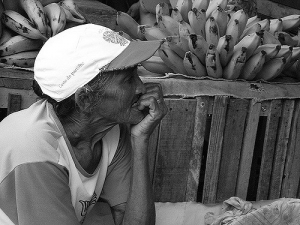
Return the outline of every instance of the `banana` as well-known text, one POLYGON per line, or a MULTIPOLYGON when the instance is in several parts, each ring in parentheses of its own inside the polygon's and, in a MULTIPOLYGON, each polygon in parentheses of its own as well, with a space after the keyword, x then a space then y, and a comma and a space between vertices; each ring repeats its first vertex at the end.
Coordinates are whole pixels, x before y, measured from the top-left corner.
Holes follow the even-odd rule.
POLYGON ((169 36, 165 38, 166 42, 171 49, 182 58, 184 58, 186 52, 189 51, 189 48, 187 39, 183 38, 179 36, 169 36))
POLYGON ((219 35, 220 37, 225 35, 227 27, 227 23, 223 21, 227 21, 228 17, 228 14, 225 12, 226 11, 219 6, 211 13, 211 18, 212 16, 215 20, 218 26, 219 30, 219 35))
POLYGON ((192 8, 195 8, 199 10, 204 10, 206 11, 209 5, 210 1, 211 0, 194 0, 192 6, 192 8))
POLYGON ((173 8, 171 13, 171 17, 177 21, 177 22, 181 22, 183 19, 182 15, 181 14, 177 8, 173 8))
POLYGON ((291 55, 287 58, 287 62, 284 69, 286 69, 290 67, 298 60, 299 60, 300 56, 300 47, 293 47, 291 55))
POLYGON ((244 31, 248 20, 248 16, 243 9, 239 9, 239 10, 233 13, 228 23, 233 20, 237 19, 239 22, 239 36, 241 36, 243 32, 244 31))
POLYGON ((50 3, 44 7, 44 11, 48 19, 49 19, 51 31, 51 36, 53 36, 64 30, 64 29, 66 25, 66 16, 65 12, 61 6, 59 4, 55 3, 50 3))
POLYGON ((206 15, 206 11, 203 9, 198 10, 197 8, 192 8, 192 10, 188 12, 188 15, 189 23, 192 28, 197 35, 202 35, 204 38, 205 36, 205 31, 206 15))
POLYGON ((86 23, 86 19, 82 19, 80 18, 74 17, 69 8, 64 7, 62 6, 62 2, 58 2, 59 6, 62 8, 65 13, 66 17, 66 21, 69 22, 74 22, 79 24, 83 24, 86 23))
POLYGON ((300 24, 300 15, 294 14, 290 15, 282 17, 281 16, 282 22, 282 26, 283 26, 282 30, 284 31, 288 31, 293 29, 299 26, 300 24))
POLYGON ((272 34, 268 31, 263 31, 262 44, 281 44, 279 40, 277 39, 275 35, 272 34))
MULTIPOLYGON (((7 41, 11 38, 16 35, 16 33, 10 29, 6 27, 3 27, 2 34, 2 36, 0 36, 0 45, 7 41)), ((0 22, 2 25, 1 21, 0 22)))
POLYGON ((20 14, 14 11, 10 10, 5 10, 2 15, 2 22, 9 28, 19 34, 33 39, 41 39, 46 42, 47 38, 47 37, 42 34, 41 33, 38 29, 36 29, 34 24, 26 18, 20 14))
POLYGON ((247 28, 246 27, 240 36, 239 39, 240 40, 246 36, 253 33, 259 32, 263 29, 261 29, 261 24, 259 23, 254 23, 254 24, 247 28))
POLYGON ((253 33, 252 33, 246 36, 234 46, 234 54, 236 51, 240 51, 243 47, 246 47, 246 60, 248 60, 252 55, 257 48, 261 43, 261 34, 257 32, 253 33))
POLYGON ((192 0, 178 0, 176 6, 176 7, 182 16, 183 20, 188 23, 189 22, 188 19, 188 13, 192 8, 192 0))
POLYGON ((12 55, 20 52, 29 51, 38 50, 42 47, 43 43, 42 40, 36 39, 31 39, 21 35, 17 35, 15 36, 14 36, 7 41, 0 45, 0 54, 1 58, 3 56, 12 55))
POLYGON ((128 40, 133 41, 135 40, 131 38, 131 36, 123 31, 117 31, 118 34, 123 37, 127 39, 128 40))
POLYGON ((261 19, 257 16, 259 15, 255 15, 253 16, 248 18, 246 25, 245 29, 246 28, 247 28, 251 26, 255 23, 259 22, 261 19))
POLYGON ((263 65, 262 69, 258 72, 254 79, 257 80, 263 80, 268 81, 273 79, 280 75, 286 63, 286 59, 283 57, 278 57, 280 58, 275 58, 271 59, 263 65))
POLYGON ((242 48, 236 51, 235 51, 227 65, 225 67, 223 71, 223 78, 233 80, 239 78, 240 75, 244 65, 245 65, 246 59, 246 55, 247 49, 246 47, 242 47, 242 48))
POLYGON ((233 40, 231 36, 232 35, 225 35, 221 37, 220 38, 218 44, 216 48, 218 53, 219 53, 220 62, 223 68, 227 65, 233 54, 234 45, 233 40))
POLYGON ((262 68, 265 62, 266 51, 262 50, 261 51, 254 54, 246 61, 241 73, 240 74, 239 78, 247 80, 253 80, 254 78, 257 74, 262 68))
POLYGON ((264 51, 266 53, 265 56, 265 62, 266 62, 275 57, 276 57, 276 56, 281 48, 281 45, 279 44, 262 44, 264 45, 259 45, 255 51, 254 51, 253 55, 254 55, 262 51, 264 51))
POLYGON ((79 9, 73 0, 63 0, 59 2, 61 7, 62 7, 67 10, 72 14, 74 18, 84 21, 85 22, 83 23, 88 22, 86 17, 85 17, 83 13, 81 13, 79 9))
POLYGON ((138 26, 139 24, 128 14, 124 12, 118 10, 116 20, 116 25, 117 25, 115 30, 118 31, 123 31, 131 36, 131 38, 136 39, 140 38, 139 37, 137 32, 138 30, 138 26))
POLYGON ((141 62, 141 65, 147 70, 153 73, 160 74, 172 73, 174 71, 169 67, 167 66, 161 58, 162 57, 157 56, 153 56, 151 57, 145 61, 141 62))
POLYGON ((236 44, 238 41, 240 36, 239 35, 239 22, 236 18, 235 20, 230 21, 230 23, 228 23, 226 31, 226 35, 231 35, 232 39, 233 39, 233 43, 236 44))
POLYGON ((219 28, 217 23, 214 17, 209 17, 206 22, 205 25, 205 32, 206 40, 209 45, 212 44, 215 46, 217 46, 220 37, 219 32, 219 28))
POLYGON ((283 28, 282 21, 282 19, 280 18, 278 19, 271 19, 270 21, 270 25, 269 32, 274 35, 276 31, 277 32, 281 32, 283 28))
POLYGON ((282 45, 286 45, 293 46, 293 47, 298 45, 298 39, 296 35, 295 37, 297 38, 292 37, 289 33, 282 31, 281 32, 277 32, 276 34, 278 39, 282 45))
POLYGON ((165 43, 164 42, 158 50, 157 50, 159 55, 166 65, 173 70, 173 72, 181 74, 187 74, 187 72, 183 64, 183 59, 179 56, 165 43))
POLYGON ((207 73, 206 68, 200 61, 197 57, 198 56, 194 55, 191 51, 187 51, 189 52, 186 52, 184 57, 183 60, 183 64, 187 72, 187 75, 195 77, 200 77, 207 76, 207 73))
POLYGON ((225 10, 226 7, 228 3, 228 0, 211 0, 206 11, 206 18, 208 19, 211 15, 211 14, 218 6, 225 10))
POLYGON ((291 55, 293 51, 293 47, 286 45, 281 45, 281 49, 280 49, 275 57, 276 58, 284 57, 286 59, 291 55))
POLYGON ((205 64, 207 72, 207 75, 210 77, 217 78, 221 78, 222 76, 223 70, 220 61, 219 55, 217 51, 215 46, 212 44, 210 44, 207 51, 205 60, 205 64))
POLYGON ((36 26, 33 26, 38 29, 41 33, 42 35, 47 36, 47 25, 45 17, 44 9, 41 2, 38 0, 21 0, 19 1, 21 6, 27 14, 32 23, 36 26))
POLYGON ((179 36, 184 37, 186 37, 191 34, 195 33, 193 29, 192 28, 189 23, 188 23, 183 20, 184 21, 179 22, 179 36))
POLYGON ((0 63, 1 63, 9 65, 14 66, 25 68, 30 68, 34 66, 35 59, 39 51, 25 51, 27 52, 22 52, 11 55, 0 57, 0 63))
POLYGON ((160 28, 155 26, 145 25, 138 25, 138 30, 137 34, 139 38, 139 39, 144 40, 149 40, 147 41, 154 40, 160 40, 165 38, 171 34, 169 33, 167 33, 166 30, 164 30, 160 28))
POLYGON ((188 42, 189 50, 196 55, 202 64, 205 65, 205 60, 207 51, 209 46, 204 37, 203 37, 200 35, 192 34, 188 36, 188 42))
POLYGON ((267 19, 264 19, 258 22, 261 26, 261 30, 264 30, 269 31, 270 27, 270 19, 266 18, 267 19))
POLYGON ((171 16, 161 15, 157 17, 159 18, 158 19, 157 24, 158 22, 158 27, 162 29, 162 30, 166 30, 170 35, 179 35, 179 22, 178 22, 173 18, 171 16))
POLYGON ((165 2, 160 2, 162 3, 158 3, 156 6, 156 21, 158 17, 160 15, 165 15, 170 16, 170 9, 169 5, 165 2))

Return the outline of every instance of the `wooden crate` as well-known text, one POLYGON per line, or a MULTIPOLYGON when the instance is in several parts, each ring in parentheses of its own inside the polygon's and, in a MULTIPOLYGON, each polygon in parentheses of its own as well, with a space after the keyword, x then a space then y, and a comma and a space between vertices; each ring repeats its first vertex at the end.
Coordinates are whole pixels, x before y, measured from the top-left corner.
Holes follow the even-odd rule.
MULTIPOLYGON (((299 125, 300 99, 295 96, 286 97, 278 91, 279 96, 272 95, 274 99, 264 98, 259 98, 259 93, 247 97, 245 96, 235 97, 240 90, 237 88, 236 92, 223 95, 222 90, 214 96, 209 96, 200 89, 215 81, 173 81, 169 82, 157 80, 164 86, 166 101, 170 111, 153 136, 150 149, 151 155, 150 165, 153 171, 152 178, 156 201, 169 201, 173 202, 194 201, 209 203, 221 202, 233 196, 237 196, 249 200, 275 199, 281 197, 299 197, 298 191, 299 187, 300 169, 299 159, 300 154, 297 150, 300 144, 299 125), (181 87, 197 90, 201 94, 195 93, 193 98, 187 90, 185 99, 181 87)), ((270 89, 288 89, 292 86, 261 84, 261 88, 266 92, 270 89)), ((252 84, 243 83, 237 85, 232 81, 230 85, 245 89, 252 84)), ((300 86, 296 84, 291 87, 298 89, 298 95, 300 86)))

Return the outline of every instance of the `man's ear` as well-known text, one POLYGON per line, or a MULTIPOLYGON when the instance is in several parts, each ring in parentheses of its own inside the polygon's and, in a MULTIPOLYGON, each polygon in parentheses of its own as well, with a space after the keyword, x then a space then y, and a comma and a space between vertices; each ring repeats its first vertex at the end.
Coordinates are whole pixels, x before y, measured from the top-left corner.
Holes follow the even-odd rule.
POLYGON ((89 89, 85 87, 82 87, 78 89, 77 90, 75 93, 75 101, 78 106, 79 107, 81 111, 90 112, 90 110, 92 103, 92 96, 89 89))

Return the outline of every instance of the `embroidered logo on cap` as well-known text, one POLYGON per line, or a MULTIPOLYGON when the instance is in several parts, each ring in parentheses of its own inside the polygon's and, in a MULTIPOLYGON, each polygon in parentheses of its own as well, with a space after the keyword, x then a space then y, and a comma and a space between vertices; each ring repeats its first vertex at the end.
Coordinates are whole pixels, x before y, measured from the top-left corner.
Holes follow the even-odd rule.
POLYGON ((116 44, 120 44, 120 46, 124 46, 128 44, 129 42, 130 41, 125 38, 121 36, 117 33, 112 31, 105 31, 103 34, 103 39, 108 42, 116 44))

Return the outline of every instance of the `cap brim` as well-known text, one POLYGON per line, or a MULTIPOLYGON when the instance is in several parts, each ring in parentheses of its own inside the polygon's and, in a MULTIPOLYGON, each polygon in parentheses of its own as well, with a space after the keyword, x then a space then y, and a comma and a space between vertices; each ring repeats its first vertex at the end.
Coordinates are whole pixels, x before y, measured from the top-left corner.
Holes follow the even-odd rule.
POLYGON ((124 69, 132 67, 150 58, 157 50, 160 46, 161 46, 162 42, 161 40, 157 40, 153 41, 131 41, 131 42, 125 50, 113 60, 105 70, 108 71, 120 69, 124 69))

